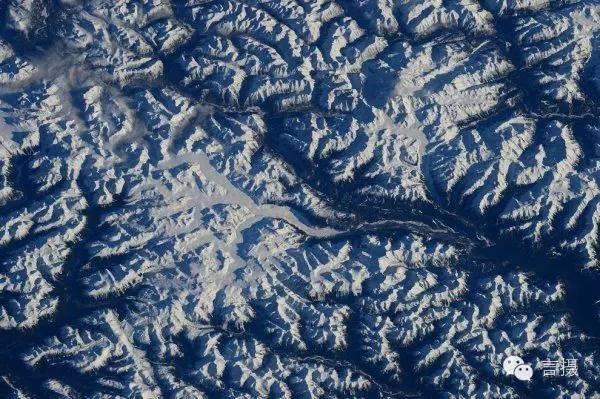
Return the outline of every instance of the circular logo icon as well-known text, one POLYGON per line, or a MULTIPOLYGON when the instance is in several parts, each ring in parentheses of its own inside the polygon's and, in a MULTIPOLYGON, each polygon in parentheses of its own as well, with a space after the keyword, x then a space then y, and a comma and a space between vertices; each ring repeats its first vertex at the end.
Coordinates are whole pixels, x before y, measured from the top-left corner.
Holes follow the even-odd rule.
POLYGON ((517 366, 514 371, 514 374, 516 378, 522 381, 530 381, 533 375, 533 371, 531 366, 528 364, 524 364, 517 366))
POLYGON ((513 375, 515 371, 516 368, 524 363, 523 359, 517 356, 509 356, 504 360, 503 364, 503 368, 507 375, 513 375))

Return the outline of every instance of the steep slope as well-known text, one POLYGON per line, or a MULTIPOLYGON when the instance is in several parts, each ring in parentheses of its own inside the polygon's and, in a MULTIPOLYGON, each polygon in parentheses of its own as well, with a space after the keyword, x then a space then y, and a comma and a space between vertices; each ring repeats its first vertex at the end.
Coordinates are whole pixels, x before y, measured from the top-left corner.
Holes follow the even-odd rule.
POLYGON ((598 84, 600 9, 596 1, 377 1, 11 0, 0 5, 0 283, 1 397, 39 398, 233 398, 554 397, 599 395, 598 221, 600 217, 598 84), (559 357, 578 361, 579 376, 546 380, 539 362, 559 357), (503 375, 502 360, 517 353, 535 367, 534 381, 527 383, 503 375))

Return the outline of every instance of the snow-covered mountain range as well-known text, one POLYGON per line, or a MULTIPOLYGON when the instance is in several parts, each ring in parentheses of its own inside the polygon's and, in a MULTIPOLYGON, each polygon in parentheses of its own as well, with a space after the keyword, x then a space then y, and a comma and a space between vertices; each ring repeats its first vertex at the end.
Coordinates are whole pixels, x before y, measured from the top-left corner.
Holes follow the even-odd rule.
POLYGON ((210 398, 600 398, 600 2, 593 0, 0 0, 0 398, 210 398), (509 355, 519 355, 535 368, 529 383, 505 375, 501 363, 509 355), (559 358, 576 360, 577 376, 544 378, 540 361, 559 358))

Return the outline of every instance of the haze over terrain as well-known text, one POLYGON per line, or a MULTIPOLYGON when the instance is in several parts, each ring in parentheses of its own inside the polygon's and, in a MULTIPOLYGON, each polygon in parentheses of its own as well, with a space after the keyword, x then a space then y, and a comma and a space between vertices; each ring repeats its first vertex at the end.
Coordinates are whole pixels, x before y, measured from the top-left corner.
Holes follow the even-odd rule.
POLYGON ((0 398, 344 399, 349 398, 600 398, 600 2, 591 0, 0 0, 0 398), (544 378, 540 361, 574 358, 578 367, 577 376, 544 378), (517 354, 533 367, 533 379, 527 383, 504 373, 503 360, 517 354))

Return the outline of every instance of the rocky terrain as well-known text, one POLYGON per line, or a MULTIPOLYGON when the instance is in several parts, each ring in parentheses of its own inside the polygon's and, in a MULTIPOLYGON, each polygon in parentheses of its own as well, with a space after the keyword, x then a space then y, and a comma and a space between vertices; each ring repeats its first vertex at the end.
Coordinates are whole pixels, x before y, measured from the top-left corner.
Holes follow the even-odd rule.
POLYGON ((0 0, 0 398, 232 398, 600 398, 600 4, 594 0, 0 0), (540 361, 557 358, 576 359, 579 375, 549 379, 541 374, 540 361), (531 383, 506 376, 501 363, 508 355, 519 355, 535 369, 531 383))

